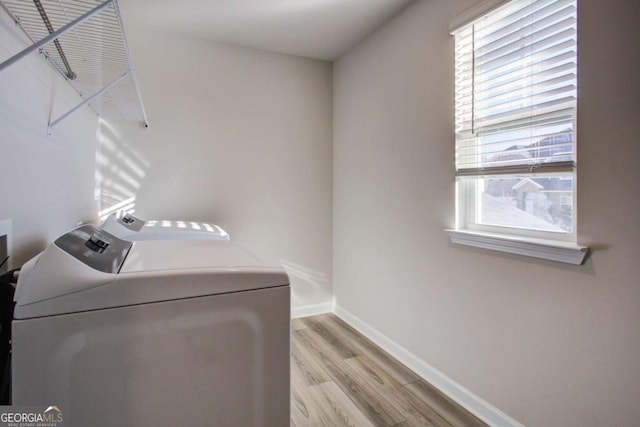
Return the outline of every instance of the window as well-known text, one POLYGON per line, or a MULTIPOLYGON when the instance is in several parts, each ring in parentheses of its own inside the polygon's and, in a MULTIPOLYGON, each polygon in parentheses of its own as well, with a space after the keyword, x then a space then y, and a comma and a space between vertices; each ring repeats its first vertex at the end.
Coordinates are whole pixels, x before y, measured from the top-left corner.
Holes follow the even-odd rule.
POLYGON ((519 0, 503 1, 489 0, 452 23, 452 33, 455 37, 455 90, 456 230, 486 235, 515 236, 523 241, 533 238, 553 242, 575 242, 576 136, 575 127, 577 88, 577 31, 576 0, 519 0))

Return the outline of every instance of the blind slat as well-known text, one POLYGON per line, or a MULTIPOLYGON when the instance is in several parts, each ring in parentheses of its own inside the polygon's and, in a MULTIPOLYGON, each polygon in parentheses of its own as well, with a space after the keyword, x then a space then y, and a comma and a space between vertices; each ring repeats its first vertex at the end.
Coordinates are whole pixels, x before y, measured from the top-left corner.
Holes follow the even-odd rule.
POLYGON ((479 108, 486 106, 497 107, 515 99, 520 100, 523 98, 522 93, 527 97, 543 96, 553 90, 560 91, 559 93, 566 93, 568 85, 575 89, 576 74, 569 74, 565 73, 556 77, 552 76, 548 79, 537 82, 533 82, 525 80, 519 80, 492 90, 476 94, 475 99, 476 107, 479 108), (564 87, 558 88, 559 85, 564 87))
MULTIPOLYGON (((520 72, 512 72, 494 79, 477 83, 488 86, 487 92, 493 95, 514 89, 527 83, 527 79, 527 77, 523 78, 520 72)), ((538 82, 543 82, 552 80, 560 77, 564 78, 568 76, 576 77, 576 64, 571 62, 565 62, 558 65, 550 64, 552 66, 538 73, 535 77, 538 82)), ((471 77, 468 82, 464 81, 460 81, 461 89, 465 90, 467 85, 472 83, 471 77)), ((463 91, 460 96, 467 96, 467 94, 463 91)), ((528 80, 531 81, 531 76, 528 80)))
POLYGON ((496 39, 501 37, 526 23, 531 23, 537 20, 543 20, 559 11, 572 6, 574 0, 544 0, 522 5, 515 13, 505 13, 501 19, 499 16, 493 19, 486 19, 480 20, 473 26, 476 33, 481 40, 481 43, 488 43, 496 39))
POLYGON ((498 82, 507 77, 514 74, 521 75, 524 65, 534 69, 543 70, 548 69, 556 65, 564 63, 571 63, 575 64, 576 53, 575 52, 575 41, 568 40, 564 42, 540 53, 534 58, 530 58, 530 61, 525 63, 510 63, 483 73, 476 70, 475 76, 472 69, 464 75, 468 74, 477 84, 492 81, 498 82))
POLYGON ((576 31, 574 27, 552 35, 546 38, 527 45, 526 49, 523 49, 505 54, 483 63, 474 64, 474 68, 476 72, 489 72, 498 68, 503 67, 508 64, 522 60, 524 58, 534 59, 538 56, 546 56, 562 50, 567 47, 575 44, 575 39, 576 31))
POLYGON ((575 8, 570 5, 565 5, 561 8, 553 10, 549 10, 550 13, 546 16, 533 19, 530 17, 513 22, 493 33, 486 35, 476 28, 474 32, 477 45, 476 46, 477 50, 482 53, 488 53, 500 48, 511 44, 515 41, 528 37, 535 36, 546 31, 553 31, 553 26, 564 20, 574 18, 576 13, 575 8))
POLYGON ((575 103, 575 97, 570 95, 569 96, 554 99, 549 101, 512 109, 502 112, 498 112, 492 111, 492 114, 488 114, 484 116, 477 117, 474 112, 475 127, 479 128, 491 126, 495 127, 498 123, 516 120, 523 117, 529 117, 533 116, 538 112, 552 112, 562 109, 568 105, 575 103))
POLYGON ((457 176, 462 177, 476 177, 502 175, 517 175, 540 174, 559 174, 573 172, 575 168, 575 164, 572 160, 567 162, 545 163, 534 165, 516 165, 501 167, 471 168, 464 169, 457 172, 457 176))
MULTIPOLYGON (((520 149, 531 149, 535 148, 534 144, 531 144, 533 137, 529 136, 524 137, 513 137, 510 139, 505 139, 498 142, 483 144, 479 146, 474 144, 472 142, 467 145, 457 147, 456 153, 462 156, 470 156, 475 155, 479 150, 483 150, 487 153, 497 153, 502 151, 505 145, 508 145, 512 147, 523 147, 529 144, 529 147, 520 149)), ((570 148, 566 144, 572 144, 572 133, 569 129, 568 131, 543 134, 536 137, 536 140, 548 138, 554 138, 563 139, 570 142, 564 143, 554 143, 554 146, 570 148)), ((471 141, 476 141, 472 137, 471 141)))

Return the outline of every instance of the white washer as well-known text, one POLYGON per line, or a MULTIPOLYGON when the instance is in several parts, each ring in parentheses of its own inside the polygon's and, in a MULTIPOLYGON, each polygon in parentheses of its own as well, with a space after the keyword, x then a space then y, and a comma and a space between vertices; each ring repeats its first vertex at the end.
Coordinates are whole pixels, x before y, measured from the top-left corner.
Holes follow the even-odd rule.
POLYGON ((265 266, 232 242, 175 240, 126 242, 92 225, 85 225, 60 237, 39 255, 23 266, 16 291, 13 327, 13 405, 56 405, 62 412, 66 426, 262 426, 267 427, 290 426, 290 366, 289 362, 290 290, 288 277, 281 268, 265 266))
POLYGON ((159 220, 142 220, 130 214, 126 214, 119 218, 115 214, 111 214, 104 222, 101 226, 104 230, 122 239, 131 241, 146 240, 196 239, 215 240, 230 240, 229 234, 218 225, 201 222, 187 221, 159 220))

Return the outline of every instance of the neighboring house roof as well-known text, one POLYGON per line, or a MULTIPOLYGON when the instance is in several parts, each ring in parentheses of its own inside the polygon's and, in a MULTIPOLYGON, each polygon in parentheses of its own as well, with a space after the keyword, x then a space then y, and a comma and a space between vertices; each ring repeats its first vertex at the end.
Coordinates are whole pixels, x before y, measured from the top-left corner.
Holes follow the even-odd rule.
POLYGON ((499 162, 503 164, 516 163, 520 163, 524 160, 537 159, 546 159, 553 158, 554 161, 572 160, 573 145, 571 143, 573 139, 573 134, 571 129, 567 128, 561 132, 549 136, 527 145, 513 145, 501 151, 486 156, 483 160, 489 163, 499 162))
POLYGON ((526 178, 521 180, 516 184, 512 187, 512 189, 517 190, 521 189, 527 185, 533 186, 535 189, 539 190, 544 189, 544 186, 540 184, 529 178, 526 178))
POLYGON ((564 230, 516 207, 516 206, 508 202, 500 200, 482 191, 482 205, 483 223, 490 225, 494 224, 521 228, 523 227, 546 231, 564 232, 564 230))
POLYGON ((518 164, 522 163, 523 160, 528 160, 532 158, 531 154, 525 149, 529 148, 526 146, 511 146, 511 147, 496 153, 486 156, 487 157, 483 160, 489 163, 496 163, 507 164, 511 162, 518 164))

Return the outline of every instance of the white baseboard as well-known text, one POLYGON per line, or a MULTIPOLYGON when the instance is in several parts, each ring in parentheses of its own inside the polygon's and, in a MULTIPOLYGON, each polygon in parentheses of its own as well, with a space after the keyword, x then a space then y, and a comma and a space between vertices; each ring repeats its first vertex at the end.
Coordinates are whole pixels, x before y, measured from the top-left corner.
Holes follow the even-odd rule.
POLYGON ((291 317, 292 319, 310 316, 328 313, 332 313, 334 306, 334 301, 330 301, 325 303, 324 303, 293 307, 291 309, 291 317))
POLYGON ((343 308, 336 304, 334 308, 334 313, 414 372, 483 421, 491 426, 502 427, 523 427, 523 425, 487 402, 430 365, 367 323, 343 308))

